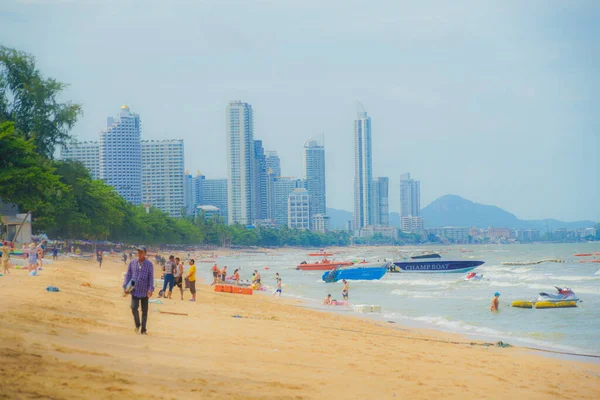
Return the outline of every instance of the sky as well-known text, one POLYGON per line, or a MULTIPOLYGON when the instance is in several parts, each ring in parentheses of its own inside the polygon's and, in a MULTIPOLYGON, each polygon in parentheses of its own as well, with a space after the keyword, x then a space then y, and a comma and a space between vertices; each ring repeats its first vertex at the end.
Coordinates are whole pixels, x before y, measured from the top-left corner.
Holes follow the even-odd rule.
POLYGON ((390 211, 399 211, 399 176, 407 171, 420 182, 422 207, 444 194, 455 194, 479 203, 496 205, 524 219, 600 220, 600 1, 467 1, 423 0, 419 1, 291 0, 286 1, 30 0, 4 0, 0 2, 0 44, 33 53, 43 74, 70 84, 62 99, 82 104, 85 112, 71 132, 81 140, 97 140, 108 116, 116 116, 124 103, 141 116, 144 139, 184 138, 186 168, 194 174, 198 169, 209 178, 226 177, 226 108, 229 101, 242 100, 253 105, 255 121, 255 139, 262 139, 265 148, 280 153, 283 175, 303 177, 302 144, 311 136, 324 133, 326 149, 328 207, 353 210, 353 125, 359 100, 372 119, 373 175, 390 177, 390 211))

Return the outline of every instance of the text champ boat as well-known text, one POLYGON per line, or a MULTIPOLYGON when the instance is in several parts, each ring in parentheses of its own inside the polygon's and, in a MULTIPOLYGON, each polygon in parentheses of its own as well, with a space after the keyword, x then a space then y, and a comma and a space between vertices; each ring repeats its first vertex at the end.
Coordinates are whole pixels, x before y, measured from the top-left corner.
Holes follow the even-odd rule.
POLYGON ((401 272, 424 273, 463 273, 468 272, 485 263, 482 261, 469 260, 451 261, 442 261, 424 260, 422 261, 395 261, 389 265, 389 271, 397 273, 401 272))
POLYGON ((346 266, 349 266, 354 264, 353 262, 343 261, 335 261, 324 258, 322 261, 314 263, 308 263, 304 261, 296 267, 297 270, 312 271, 327 271, 346 266))
POLYGON ((382 278, 388 270, 388 263, 384 264, 374 264, 357 267, 349 267, 341 268, 326 272, 322 276, 323 281, 330 283, 339 281, 343 279, 348 280, 377 280, 382 278))

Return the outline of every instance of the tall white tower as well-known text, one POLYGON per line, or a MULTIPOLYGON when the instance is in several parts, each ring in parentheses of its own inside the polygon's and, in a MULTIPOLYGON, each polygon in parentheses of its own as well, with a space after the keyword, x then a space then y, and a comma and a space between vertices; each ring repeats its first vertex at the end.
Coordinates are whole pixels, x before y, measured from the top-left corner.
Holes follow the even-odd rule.
POLYGON ((358 230, 366 226, 371 225, 371 215, 372 211, 371 198, 372 168, 371 126, 371 119, 361 104, 357 102, 357 116, 354 125, 355 165, 354 192, 354 204, 353 229, 358 230))
POLYGON ((227 160, 228 182, 228 220, 229 224, 239 223, 244 224, 250 224, 254 221, 253 198, 253 193, 255 189, 254 174, 254 138, 253 111, 250 104, 239 101, 232 101, 227 108, 227 160))
POLYGON ((323 134, 310 139, 305 142, 303 159, 305 172, 306 188, 310 197, 310 205, 311 217, 319 214, 326 215, 326 185, 325 162, 325 152, 323 134))

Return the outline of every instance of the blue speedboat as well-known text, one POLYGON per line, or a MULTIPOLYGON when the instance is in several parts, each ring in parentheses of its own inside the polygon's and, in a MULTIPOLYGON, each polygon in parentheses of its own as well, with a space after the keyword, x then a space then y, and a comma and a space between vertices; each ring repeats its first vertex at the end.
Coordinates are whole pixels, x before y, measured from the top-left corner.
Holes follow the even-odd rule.
POLYGON ((389 265, 389 272, 399 273, 400 272, 425 273, 463 273, 468 272, 485 263, 484 261, 466 260, 455 261, 427 260, 413 260, 411 261, 395 261, 389 265))
POLYGON ((377 280, 382 278, 388 270, 388 266, 392 263, 387 263, 385 264, 375 264, 352 267, 338 268, 324 273, 322 277, 323 281, 330 283, 331 282, 336 282, 343 279, 348 280, 377 280))

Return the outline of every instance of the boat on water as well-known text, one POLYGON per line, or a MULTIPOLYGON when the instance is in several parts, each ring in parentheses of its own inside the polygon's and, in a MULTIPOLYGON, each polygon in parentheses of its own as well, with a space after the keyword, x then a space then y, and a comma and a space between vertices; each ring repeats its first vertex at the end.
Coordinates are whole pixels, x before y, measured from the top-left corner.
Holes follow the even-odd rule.
POLYGON ((346 280, 377 280, 382 278, 388 270, 388 263, 383 264, 379 263, 372 264, 355 267, 338 268, 324 273, 322 277, 323 281, 328 283, 335 282, 345 279, 346 280))
POLYGON ((411 257, 411 260, 394 261, 388 265, 389 272, 396 273, 404 272, 421 273, 463 273, 468 272, 485 263, 484 261, 468 260, 448 261, 440 260, 440 255, 436 253, 437 254, 430 254, 425 257, 420 256, 419 258, 415 259, 411 257))
POLYGON ((320 249, 319 252, 309 253, 308 256, 313 257, 328 257, 333 256, 333 253, 324 251, 324 249, 320 249))
POLYGON ((307 263, 305 260, 296 267, 297 270, 312 271, 327 271, 342 267, 354 265, 354 263, 349 261, 338 261, 330 260, 326 258, 321 259, 323 260, 312 263, 307 263))

